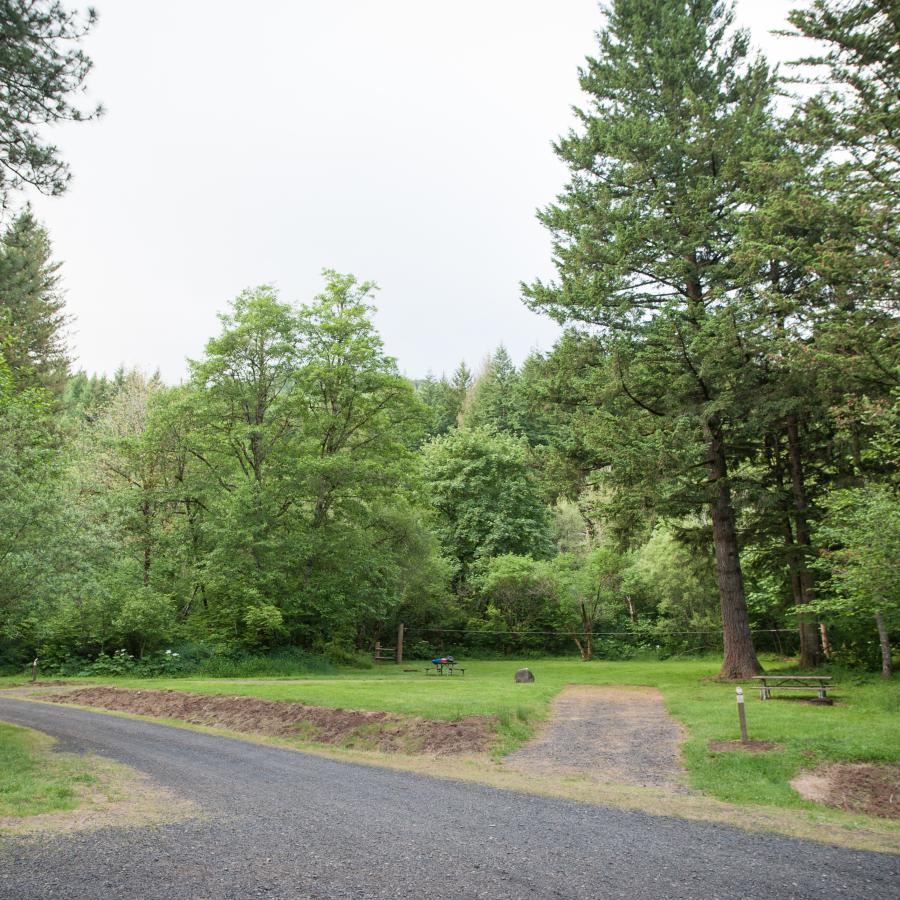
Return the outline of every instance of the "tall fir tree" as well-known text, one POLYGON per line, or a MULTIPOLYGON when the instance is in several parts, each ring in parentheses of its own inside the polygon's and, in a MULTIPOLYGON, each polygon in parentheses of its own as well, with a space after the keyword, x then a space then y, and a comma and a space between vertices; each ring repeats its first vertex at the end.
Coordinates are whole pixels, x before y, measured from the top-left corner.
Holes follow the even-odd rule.
POLYGON ((736 456, 731 436, 751 400, 754 381, 742 344, 741 283, 731 255, 745 200, 741 187, 748 166, 771 155, 773 76, 763 60, 749 58, 749 35, 734 28, 733 5, 719 0, 615 0, 608 9, 607 27, 599 34, 599 53, 579 75, 591 107, 577 111, 582 126, 556 144, 557 153, 570 169, 571 179, 558 200, 539 215, 552 234, 559 282, 525 287, 527 303, 565 323, 583 323, 600 334, 623 415, 636 422, 622 427, 616 441, 629 439, 630 475, 658 481, 660 459, 670 456, 674 464, 668 474, 677 486, 666 493, 673 511, 706 508, 711 521, 724 636, 723 677, 748 677, 759 671, 750 630, 740 558, 732 479, 736 456), (644 464, 633 465, 635 452, 643 448, 644 464))
POLYGON ((61 264, 52 261, 52 249, 47 231, 35 218, 29 209, 18 216, 0 238, 0 345, 19 383, 41 384, 57 395, 62 394, 68 374, 68 362, 64 333, 66 320, 58 273, 61 264))
POLYGON ((473 383, 462 411, 462 421, 467 427, 491 426, 500 431, 515 432, 520 431, 515 408, 516 398, 515 394, 518 381, 518 374, 506 348, 501 344, 486 362, 481 373, 473 383))

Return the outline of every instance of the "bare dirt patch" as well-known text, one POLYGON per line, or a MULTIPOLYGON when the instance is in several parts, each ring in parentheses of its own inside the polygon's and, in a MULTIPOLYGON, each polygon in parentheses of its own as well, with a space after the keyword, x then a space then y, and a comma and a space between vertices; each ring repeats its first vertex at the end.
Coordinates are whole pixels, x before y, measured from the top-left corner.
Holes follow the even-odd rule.
POLYGON ((487 749, 493 735, 492 721, 482 717, 470 717, 456 721, 428 720, 385 712, 326 708, 285 701, 276 701, 244 696, 199 694, 168 690, 140 690, 98 686, 41 696, 46 701, 81 705, 164 718, 172 718, 204 726, 223 728, 242 733, 284 737, 297 737, 313 742, 386 752, 420 753, 440 756, 479 753, 487 749))
POLYGON ((764 752, 784 749, 783 745, 772 742, 756 740, 749 740, 745 743, 738 740, 732 741, 709 741, 708 745, 708 749, 715 752, 737 751, 741 750, 749 752, 764 752))
POLYGON ((685 735, 682 727, 666 711, 661 694, 654 688, 574 685, 568 687, 554 699, 548 724, 536 738, 506 758, 506 765, 519 771, 540 774, 580 775, 591 780, 657 787, 681 792, 688 790, 684 785, 685 774, 680 761, 680 745, 685 735))
POLYGON ((839 763, 825 765, 811 771, 803 772, 791 782, 791 786, 806 799, 851 812, 863 813, 873 816, 898 820, 900 816, 900 765, 892 764, 839 763))

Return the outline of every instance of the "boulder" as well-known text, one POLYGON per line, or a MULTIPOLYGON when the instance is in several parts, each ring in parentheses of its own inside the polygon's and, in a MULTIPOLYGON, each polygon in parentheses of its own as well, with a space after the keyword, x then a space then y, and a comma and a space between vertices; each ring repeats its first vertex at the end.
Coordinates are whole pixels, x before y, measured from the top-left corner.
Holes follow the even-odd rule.
POLYGON ((530 669, 526 668, 522 668, 515 673, 515 683, 533 683, 535 680, 534 676, 530 669))

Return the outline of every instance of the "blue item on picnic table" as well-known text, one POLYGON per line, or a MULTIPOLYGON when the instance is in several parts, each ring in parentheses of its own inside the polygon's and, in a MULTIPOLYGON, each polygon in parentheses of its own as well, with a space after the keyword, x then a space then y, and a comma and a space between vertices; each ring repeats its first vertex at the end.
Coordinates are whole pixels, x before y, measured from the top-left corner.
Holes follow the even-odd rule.
POLYGON ((436 658, 432 659, 432 663, 436 666, 447 665, 451 665, 455 662, 454 657, 448 656, 444 657, 436 658))

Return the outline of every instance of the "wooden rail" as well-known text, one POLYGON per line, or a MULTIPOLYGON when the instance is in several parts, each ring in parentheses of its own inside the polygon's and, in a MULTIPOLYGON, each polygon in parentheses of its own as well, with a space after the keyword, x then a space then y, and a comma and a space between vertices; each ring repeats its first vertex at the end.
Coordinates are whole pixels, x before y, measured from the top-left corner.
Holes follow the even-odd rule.
POLYGON ((373 657, 373 662, 388 662, 397 664, 401 664, 403 660, 404 624, 400 623, 398 627, 397 640, 397 645, 395 648, 383 647, 379 641, 375 641, 373 657))

